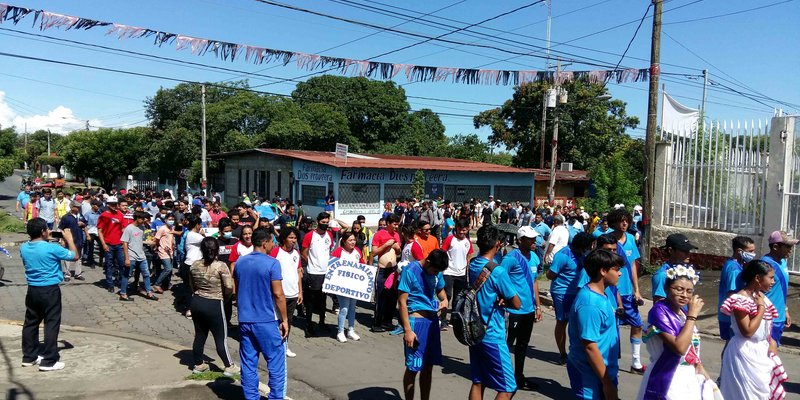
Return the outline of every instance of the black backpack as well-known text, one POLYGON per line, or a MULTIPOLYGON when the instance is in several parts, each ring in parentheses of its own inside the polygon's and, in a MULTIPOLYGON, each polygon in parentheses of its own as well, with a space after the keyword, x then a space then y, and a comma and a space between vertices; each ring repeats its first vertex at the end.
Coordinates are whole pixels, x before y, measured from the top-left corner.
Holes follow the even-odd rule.
POLYGON ((463 290, 455 298, 454 305, 451 315, 451 319, 450 323, 457 340, 464 345, 471 346, 481 343, 486 333, 486 327, 480 313, 480 307, 477 300, 477 294, 488 279, 493 270, 498 265, 490 260, 483 269, 481 273, 471 287, 463 290))

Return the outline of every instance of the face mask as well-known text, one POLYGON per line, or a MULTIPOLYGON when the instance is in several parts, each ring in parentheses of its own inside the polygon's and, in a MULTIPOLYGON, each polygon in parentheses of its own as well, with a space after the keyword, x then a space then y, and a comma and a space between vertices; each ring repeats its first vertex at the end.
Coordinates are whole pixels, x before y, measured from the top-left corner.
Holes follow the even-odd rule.
POLYGON ((232 238, 232 232, 224 232, 223 235, 224 238, 232 238))
POLYGON ((167 220, 166 223, 169 226, 173 226, 174 224, 174 220, 167 220))
POLYGON ((318 229, 325 231, 328 229, 329 225, 327 224, 318 224, 318 229))
POLYGON ((744 264, 748 263, 757 257, 755 252, 744 252, 744 250, 741 254, 741 257, 744 264))
POLYGON ((161 213, 160 215, 163 220, 164 217, 165 219, 167 214, 165 213, 161 213))

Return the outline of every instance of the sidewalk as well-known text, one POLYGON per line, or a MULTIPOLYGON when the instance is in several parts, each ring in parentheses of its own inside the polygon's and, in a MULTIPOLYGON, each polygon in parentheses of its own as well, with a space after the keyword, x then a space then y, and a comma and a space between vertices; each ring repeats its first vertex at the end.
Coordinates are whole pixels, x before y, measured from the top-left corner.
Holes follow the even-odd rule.
POLYGON ((219 380, 214 382, 185 380, 192 373, 184 363, 189 353, 176 345, 170 348, 119 336, 112 336, 78 328, 62 327, 59 343, 61 359, 67 366, 64 370, 44 373, 33 367, 21 368, 21 325, 0 321, 0 351, 3 361, 0 365, 0 387, 8 399, 127 399, 198 399, 241 398, 241 389, 237 382, 230 380, 219 380))

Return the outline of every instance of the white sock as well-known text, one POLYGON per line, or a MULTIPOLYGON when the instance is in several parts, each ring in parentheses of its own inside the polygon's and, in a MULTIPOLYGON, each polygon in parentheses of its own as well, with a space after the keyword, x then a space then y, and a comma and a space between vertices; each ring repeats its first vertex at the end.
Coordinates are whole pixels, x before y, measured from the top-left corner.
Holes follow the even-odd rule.
POLYGON ((638 369, 642 368, 640 353, 641 342, 637 341, 638 342, 631 343, 632 361, 632 365, 633 367, 638 369))

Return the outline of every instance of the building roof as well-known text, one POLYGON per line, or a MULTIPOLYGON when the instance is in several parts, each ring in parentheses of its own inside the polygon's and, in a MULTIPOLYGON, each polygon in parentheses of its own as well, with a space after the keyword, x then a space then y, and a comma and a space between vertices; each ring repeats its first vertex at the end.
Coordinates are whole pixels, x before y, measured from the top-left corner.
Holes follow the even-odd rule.
POLYGON ((346 161, 340 158, 336 158, 334 152, 299 150, 273 149, 260 148, 250 150, 218 154, 216 157, 224 157, 253 152, 257 152, 323 164, 340 168, 369 168, 426 170, 463 171, 505 173, 519 173, 532 174, 532 170, 474 161, 440 157, 428 157, 370 154, 349 153, 346 161))
MULTIPOLYGON (((589 181, 588 172, 584 170, 573 170, 571 171, 556 171, 556 181, 589 181)), ((531 171, 535 173, 535 181, 546 181, 550 179, 550 169, 531 169, 531 171)))

